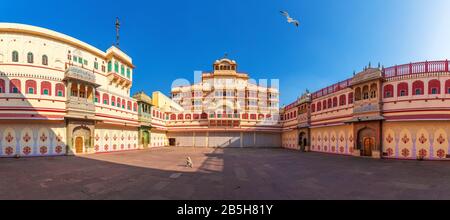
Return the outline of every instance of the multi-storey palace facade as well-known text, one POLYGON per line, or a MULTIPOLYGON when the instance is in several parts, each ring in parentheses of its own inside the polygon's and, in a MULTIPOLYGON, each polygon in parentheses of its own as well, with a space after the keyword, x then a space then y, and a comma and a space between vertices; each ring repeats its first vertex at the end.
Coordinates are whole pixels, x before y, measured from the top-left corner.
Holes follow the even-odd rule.
POLYGON ((136 100, 130 97, 133 75, 133 66, 131 58, 114 46, 104 52, 74 38, 49 30, 32 26, 18 24, 0 23, 0 157, 65 155, 138 149, 138 129, 139 125, 136 100))
POLYGON ((311 94, 307 94, 282 110, 282 123, 284 128, 283 132, 282 145, 288 148, 304 148, 311 151, 336 154, 382 158, 411 159, 442 160, 448 159, 450 155, 450 82, 449 61, 429 61, 385 68, 366 68, 361 73, 355 74, 352 78, 323 89, 311 94))
POLYGON ((257 85, 254 81, 250 79, 248 74, 239 72, 236 61, 224 58, 214 63, 212 72, 202 74, 201 82, 191 85, 172 88, 172 99, 182 107, 184 111, 170 114, 170 119, 167 125, 169 141, 176 146, 198 146, 221 147, 267 147, 280 146, 281 139, 280 135, 279 112, 279 92, 276 86, 257 85))

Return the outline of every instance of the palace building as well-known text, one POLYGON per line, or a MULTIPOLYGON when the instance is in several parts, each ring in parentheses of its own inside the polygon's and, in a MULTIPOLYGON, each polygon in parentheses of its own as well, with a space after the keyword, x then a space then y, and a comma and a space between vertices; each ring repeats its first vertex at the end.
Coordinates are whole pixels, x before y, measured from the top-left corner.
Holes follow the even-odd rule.
POLYGON ((130 91, 133 79, 133 68, 132 59, 114 45, 105 52, 85 43, 66 35, 42 28, 20 24, 0 23, 0 157, 66 155, 107 152, 138 149, 138 129, 140 125, 138 121, 137 104, 136 100, 130 97, 130 91))
POLYGON ((293 103, 279 109, 279 89, 251 79, 249 75, 238 70, 237 62, 226 57, 214 62, 211 72, 202 72, 200 80, 192 85, 178 86, 171 89, 171 98, 160 92, 153 92, 151 96, 140 91, 131 97, 134 69, 132 59, 115 45, 104 51, 71 37, 51 30, 22 24, 0 23, 0 157, 12 157, 74 155, 144 149, 154 147, 282 147, 291 149, 363 157, 421 160, 450 160, 450 61, 428 61, 385 68, 380 66, 376 68, 368 67, 348 79, 313 93, 307 91, 293 103))
POLYGON ((450 97, 450 80, 449 61, 438 61, 414 63, 386 68, 366 68, 361 72, 348 79, 303 97, 292 104, 282 109, 282 122, 283 126, 282 143, 283 147, 296 149, 303 148, 311 151, 345 155, 381 158, 432 160, 445 160, 450 158, 450 113, 449 109, 450 97))

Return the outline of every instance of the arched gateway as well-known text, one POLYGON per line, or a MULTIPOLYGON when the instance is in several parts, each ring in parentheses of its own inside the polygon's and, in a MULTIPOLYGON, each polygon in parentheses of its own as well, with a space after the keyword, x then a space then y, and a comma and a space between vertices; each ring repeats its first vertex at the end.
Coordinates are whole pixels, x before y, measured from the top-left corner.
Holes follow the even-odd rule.
POLYGON ((358 136, 357 149, 361 151, 361 156, 366 156, 371 157, 372 155, 372 151, 376 150, 376 132, 374 129, 368 128, 363 128, 358 132, 358 136))

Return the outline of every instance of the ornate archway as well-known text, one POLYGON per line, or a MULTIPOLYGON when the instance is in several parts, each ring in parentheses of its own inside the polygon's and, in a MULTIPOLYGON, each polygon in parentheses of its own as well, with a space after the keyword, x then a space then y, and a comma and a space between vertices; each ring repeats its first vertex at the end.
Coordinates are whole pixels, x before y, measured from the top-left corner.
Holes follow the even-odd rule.
POLYGON ((91 147, 91 131, 89 128, 82 126, 81 126, 74 128, 74 129, 72 133, 73 143, 74 151, 76 154, 80 154, 85 153, 88 151, 86 149, 91 147))

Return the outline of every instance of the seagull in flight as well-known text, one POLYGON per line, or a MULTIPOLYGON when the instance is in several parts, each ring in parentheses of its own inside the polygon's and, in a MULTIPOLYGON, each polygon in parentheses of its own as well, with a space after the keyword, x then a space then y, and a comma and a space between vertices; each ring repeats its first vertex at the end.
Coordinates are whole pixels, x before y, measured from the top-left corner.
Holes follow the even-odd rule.
POLYGON ((299 21, 292 18, 290 16, 286 11, 280 11, 281 14, 287 18, 287 22, 291 24, 293 24, 297 27, 299 27, 300 23, 299 21))

